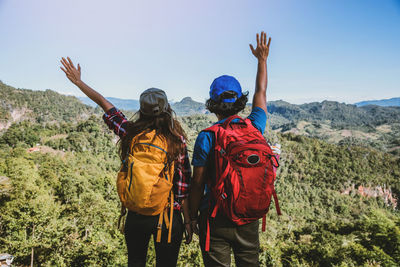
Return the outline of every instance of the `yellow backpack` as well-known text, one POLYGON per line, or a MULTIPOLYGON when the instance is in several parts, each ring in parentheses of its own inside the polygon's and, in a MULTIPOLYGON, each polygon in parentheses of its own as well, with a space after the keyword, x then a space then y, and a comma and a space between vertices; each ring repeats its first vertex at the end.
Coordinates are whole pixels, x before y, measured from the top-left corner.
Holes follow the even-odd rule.
POLYGON ((133 138, 129 152, 121 167, 117 177, 117 189, 122 205, 120 221, 125 212, 125 208, 131 211, 144 215, 159 215, 157 235, 157 242, 161 242, 161 232, 164 219, 166 227, 169 229, 168 240, 170 244, 171 237, 173 210, 173 202, 174 200, 172 187, 173 185, 174 163, 167 164, 167 144, 165 138, 156 135, 156 130, 153 131, 140 134, 133 138), (168 207, 170 210, 170 215, 168 219, 168 207))

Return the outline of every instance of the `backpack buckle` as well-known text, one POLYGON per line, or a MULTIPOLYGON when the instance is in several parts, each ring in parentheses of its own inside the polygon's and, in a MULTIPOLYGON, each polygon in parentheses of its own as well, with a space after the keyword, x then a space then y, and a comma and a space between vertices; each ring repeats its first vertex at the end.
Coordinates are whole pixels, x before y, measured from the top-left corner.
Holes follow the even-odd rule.
POLYGON ((227 194, 226 193, 222 193, 221 196, 221 198, 225 200, 227 198, 227 194))
POLYGON ((157 225, 157 229, 161 229, 162 228, 162 224, 158 223, 157 225))
POLYGON ((222 147, 220 151, 219 151, 222 156, 223 156, 227 153, 226 152, 222 147))

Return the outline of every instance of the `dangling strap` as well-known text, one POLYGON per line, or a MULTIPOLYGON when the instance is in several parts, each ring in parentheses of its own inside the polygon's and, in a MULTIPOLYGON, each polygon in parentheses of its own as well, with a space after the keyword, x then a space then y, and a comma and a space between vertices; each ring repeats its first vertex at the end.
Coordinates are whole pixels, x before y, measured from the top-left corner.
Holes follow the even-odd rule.
POLYGON ((166 226, 167 229, 169 229, 170 219, 169 221, 168 212, 166 211, 162 213, 164 214, 164 222, 166 226))
POLYGON ((219 207, 218 203, 216 203, 210 217, 213 218, 215 218, 218 211, 219 207))
POLYGON ((167 203, 167 204, 162 212, 160 213, 157 228, 157 235, 156 242, 161 242, 161 239, 163 222, 165 222, 166 228, 169 230, 168 235, 168 243, 171 243, 172 230, 173 216, 173 208, 174 198, 172 190, 170 192, 170 203, 167 203), (170 215, 168 219, 168 216, 168 206, 170 209, 170 215))
POLYGON ((278 215, 282 215, 279 205, 278 199, 275 189, 273 191, 273 195, 276 208, 277 212, 278 215))
MULTIPOLYGON (((218 202, 217 202, 214 207, 212 212, 211 213, 207 218, 207 228, 205 248, 205 251, 209 251, 210 243, 210 228, 209 223, 210 217, 213 218, 215 218, 219 208, 218 202)), ((211 203, 211 201, 210 200, 209 203, 209 207, 211 203)))
POLYGON ((262 219, 262 232, 265 232, 266 226, 266 215, 265 213, 262 219))
MULTIPOLYGON (((282 215, 279 205, 278 198, 275 190, 274 188, 272 195, 273 193, 274 201, 277 212, 278 215, 282 215)), ((266 228, 266 215, 265 213, 262 219, 262 232, 265 232, 266 228)))
POLYGON ((170 197, 171 200, 170 205, 170 215, 169 228, 168 239, 168 243, 171 243, 172 224, 173 220, 173 215, 174 205, 173 207, 174 201, 173 190, 171 190, 170 197))
POLYGON ((158 231, 157 229, 157 235, 156 242, 161 242, 161 238, 162 228, 163 220, 164 216, 163 216, 165 209, 160 213, 159 218, 159 219, 157 227, 158 231))
POLYGON ((207 231, 206 236, 205 247, 205 251, 207 251, 208 253, 210 246, 210 230, 209 221, 209 217, 207 217, 207 231))

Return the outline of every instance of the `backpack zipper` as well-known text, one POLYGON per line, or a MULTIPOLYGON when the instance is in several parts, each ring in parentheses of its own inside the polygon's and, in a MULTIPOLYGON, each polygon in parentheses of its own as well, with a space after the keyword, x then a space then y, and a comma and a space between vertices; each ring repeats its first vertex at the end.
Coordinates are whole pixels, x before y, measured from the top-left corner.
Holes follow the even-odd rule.
POLYGON ((237 172, 239 175, 241 187, 243 187, 244 190, 244 184, 242 174, 239 168, 235 168, 237 172))
POLYGON ((146 145, 154 147, 162 151, 166 154, 168 153, 162 148, 156 145, 149 143, 137 143, 134 145, 143 144, 141 145, 146 145))
POLYGON ((130 182, 128 187, 128 191, 130 191, 131 186, 132 182, 132 177, 133 179, 132 173, 132 169, 134 162, 132 162, 131 165, 130 170, 131 168, 130 178, 130 182))
POLYGON ((264 174, 264 178, 263 185, 265 186, 266 185, 266 181, 267 173, 268 166, 266 166, 264 174))

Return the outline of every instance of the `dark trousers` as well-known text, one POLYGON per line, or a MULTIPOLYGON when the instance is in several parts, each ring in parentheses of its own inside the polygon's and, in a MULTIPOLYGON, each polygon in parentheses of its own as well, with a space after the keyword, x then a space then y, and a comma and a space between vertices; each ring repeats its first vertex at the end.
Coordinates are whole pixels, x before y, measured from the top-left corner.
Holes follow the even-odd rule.
POLYGON ((210 248, 208 252, 205 251, 205 244, 207 229, 207 211, 201 213, 199 218, 200 242, 204 263, 206 267, 223 266, 230 266, 231 262, 231 249, 233 250, 236 266, 241 267, 248 267, 259 266, 259 224, 258 220, 248 224, 240 226, 236 225, 227 218, 222 213, 218 213, 214 219, 210 219, 210 248))
POLYGON ((125 225, 125 236, 128 252, 128 267, 141 267, 146 265, 147 250, 151 235, 153 236, 156 254, 156 267, 175 267, 176 265, 183 234, 184 228, 181 215, 179 211, 174 211, 172 229, 171 243, 168 243, 168 231, 164 222, 162 229, 161 243, 156 243, 157 229, 159 215, 153 216, 148 216, 142 215, 129 211, 127 217, 125 225))

